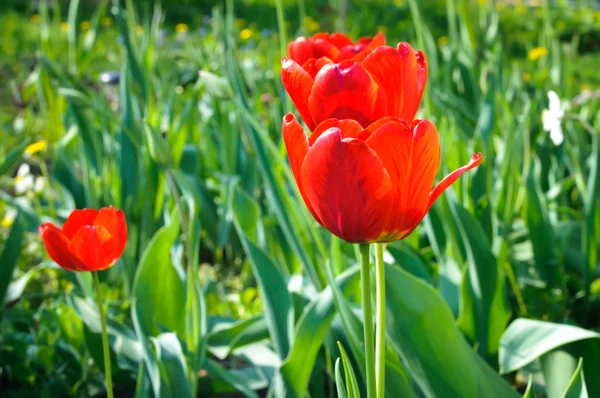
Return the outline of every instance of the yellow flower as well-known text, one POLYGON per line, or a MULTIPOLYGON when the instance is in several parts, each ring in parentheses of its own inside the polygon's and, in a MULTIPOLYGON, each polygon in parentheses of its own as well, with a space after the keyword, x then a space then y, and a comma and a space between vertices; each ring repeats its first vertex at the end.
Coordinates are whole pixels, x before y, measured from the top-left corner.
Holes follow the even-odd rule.
POLYGON ((497 2, 496 7, 498 11, 503 11, 505 7, 505 4, 503 3, 498 3, 497 2))
POLYGON ((376 31, 386 34, 388 29, 387 28, 386 26, 380 25, 376 27, 376 31))
POLYGON ((309 32, 315 32, 320 30, 320 23, 309 16, 305 16, 307 17, 304 17, 304 24, 306 28, 309 32))
POLYGON ((63 22, 62 24, 61 22, 60 28, 61 26, 61 31, 63 32, 67 32, 69 28, 69 24, 67 22, 63 22))
POLYGON ((31 20, 32 22, 37 24, 38 23, 41 21, 41 16, 38 14, 34 14, 33 16, 32 14, 31 20))
POLYGON ((31 155, 32 155, 39 152, 43 152, 47 150, 48 146, 48 142, 45 140, 41 140, 31 144, 25 148, 25 153, 31 155))
POLYGON ((187 24, 183 23, 180 23, 175 26, 176 33, 185 33, 189 31, 189 28, 187 24))
POLYGON ((139 25, 137 25, 135 29, 136 34, 138 35, 142 35, 144 31, 144 30, 143 26, 139 25))
POLYGON ((529 50, 528 55, 528 59, 531 61, 535 61, 541 58, 546 56, 548 54, 548 50, 544 47, 536 47, 529 50))
POLYGON ((446 36, 442 36, 438 38, 437 42, 440 47, 443 46, 447 45, 449 42, 449 38, 446 36))
POLYGON ((80 26, 81 30, 86 31, 90 29, 91 25, 92 24, 88 21, 82 21, 80 24, 80 26))
POLYGON ((587 91, 591 90, 591 86, 588 84, 582 84, 580 88, 582 92, 583 91, 587 91))
POLYGON ((247 27, 240 32, 240 37, 242 40, 246 40, 250 39, 253 35, 253 31, 247 27))
POLYGON ((7 216, 4 217, 1 222, 1 226, 5 228, 10 228, 14 222, 14 217, 11 217, 7 215, 7 216))
POLYGON ((487 1, 485 0, 478 0, 478 3, 480 7, 485 6, 487 1))
POLYGON ((523 4, 519 4, 516 8, 517 12, 521 13, 525 13, 527 11, 527 7, 523 4))
POLYGON ((525 82, 530 82, 532 77, 529 73, 524 73, 522 77, 525 82))
POLYGON ((101 20, 101 24, 104 26, 110 26, 114 23, 113 22, 112 18, 104 16, 101 20))
POLYGON ((404 5, 404 0, 394 0, 394 4, 398 7, 403 7, 404 5))

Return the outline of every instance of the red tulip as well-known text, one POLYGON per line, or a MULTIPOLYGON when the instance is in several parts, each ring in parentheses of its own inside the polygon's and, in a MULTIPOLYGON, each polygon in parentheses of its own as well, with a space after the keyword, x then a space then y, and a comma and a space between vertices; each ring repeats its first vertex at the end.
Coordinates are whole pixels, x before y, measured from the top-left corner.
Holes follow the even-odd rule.
POLYGON ((302 127, 292 114, 288 112, 283 121, 283 134, 292 170, 304 201, 314 218, 324 227, 340 238, 352 243, 388 242, 405 238, 415 229, 439 195, 466 171, 480 165, 482 154, 474 154, 470 162, 447 176, 431 190, 439 167, 441 154, 438 133, 434 124, 427 120, 417 120, 407 123, 395 117, 386 117, 364 128, 354 120, 328 119, 317 126, 311 136, 307 137, 302 127))
POLYGON ((288 53, 290 58, 301 65, 312 58, 316 59, 325 57, 335 62, 340 62, 344 60, 356 57, 363 53, 367 53, 380 46, 385 45, 386 41, 385 37, 381 32, 372 38, 368 37, 362 38, 355 44, 343 33, 318 33, 309 38, 300 37, 288 44, 288 53))
POLYGON ((328 118, 345 119, 354 119, 364 127, 385 116, 394 116, 406 121, 412 121, 417 113, 425 87, 428 73, 426 58, 421 51, 416 51, 407 43, 399 43, 397 48, 381 46, 372 51, 361 60, 345 60, 338 64, 327 58, 311 59, 301 65, 292 59, 282 59, 282 81, 300 115, 311 131, 319 124, 328 118))
POLYGON ((92 209, 76 210, 71 213, 61 229, 50 223, 40 226, 39 231, 49 255, 59 266, 71 271, 97 271, 106 269, 115 264, 123 253, 127 240, 127 227, 124 214, 121 210, 117 210, 112 207, 96 210, 92 209))

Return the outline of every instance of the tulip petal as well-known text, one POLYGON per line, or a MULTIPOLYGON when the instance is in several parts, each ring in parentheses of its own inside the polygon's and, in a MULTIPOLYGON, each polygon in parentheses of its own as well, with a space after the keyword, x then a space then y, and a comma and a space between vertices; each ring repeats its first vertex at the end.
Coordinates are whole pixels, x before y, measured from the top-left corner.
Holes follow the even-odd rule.
POLYGON ((321 135, 331 127, 337 127, 341 130, 342 134, 342 138, 358 138, 363 131, 362 127, 359 123, 354 120, 350 119, 346 119, 342 120, 331 118, 333 119, 328 119, 322 122, 315 128, 313 132, 310 136, 308 140, 309 146, 312 146, 317 139, 321 135))
POLYGON ((72 252, 81 262, 84 266, 85 270, 90 271, 96 271, 103 270, 111 266, 117 261, 118 257, 116 254, 117 250, 117 244, 116 240, 108 231, 105 227, 93 225, 80 228, 71 241, 72 252))
POLYGON ((80 271, 85 269, 81 263, 71 252, 71 245, 67 236, 57 227, 48 223, 40 226, 39 231, 47 251, 51 259, 63 268, 70 271, 80 271))
POLYGON ((342 239, 352 243, 377 241, 385 231, 389 216, 392 199, 390 177, 377 156, 363 141, 356 139, 342 139, 342 133, 339 128, 333 127, 322 134, 308 151, 303 163, 301 173, 302 183, 308 198, 323 226, 342 239))
POLYGON ((313 53, 312 57, 315 58, 327 57, 335 62, 337 62, 340 51, 338 47, 333 43, 331 41, 331 35, 323 34, 318 34, 313 37, 312 41, 313 49, 313 53))
POLYGON ((382 32, 378 32, 372 39, 367 38, 363 38, 359 40, 359 44, 365 44, 365 48, 353 58, 357 62, 361 62, 374 50, 379 47, 386 45, 386 40, 385 36, 382 32))
POLYGON ((99 211, 98 215, 94 221, 94 225, 104 227, 116 241, 116 251, 115 255, 119 258, 122 254, 127 242, 127 225, 125 220, 124 211, 115 209, 113 206, 107 208, 103 208, 99 211))
POLYGON ((419 66, 415 52, 408 43, 400 43, 397 49, 386 46, 379 47, 372 51, 364 60, 362 64, 372 77, 381 91, 385 92, 386 106, 380 110, 380 116, 396 116, 403 120, 410 122, 414 119, 420 104, 422 91, 419 95, 419 66))
POLYGON ((313 56, 313 49, 312 40, 308 39, 304 37, 298 37, 297 39, 289 43, 288 44, 288 54, 290 58, 296 62, 301 65, 313 56))
POLYGON ((307 198, 301 179, 301 168, 307 152, 309 148, 308 139, 303 128, 297 121, 292 113, 288 113, 284 118, 282 127, 284 140, 289 158, 291 168, 293 173, 301 195, 310 212, 316 220, 320 222, 319 219, 307 198))
POLYGON ((463 174, 463 173, 476 167, 481 163, 482 159, 482 155, 479 151, 479 153, 473 154, 471 160, 465 165, 454 171, 448 175, 441 181, 440 181, 430 193, 428 203, 426 209, 426 213, 440 195, 463 174))
POLYGON ((387 118, 387 123, 382 123, 365 141, 381 160, 391 179, 395 198, 393 207, 394 211, 394 218, 390 220, 389 232, 396 234, 396 238, 405 237, 424 216, 430 190, 433 185, 440 161, 440 149, 438 132, 433 123, 426 120, 416 121, 411 125, 395 118, 387 118))
POLYGON ((63 225, 62 230, 68 239, 72 239, 79 229, 87 225, 93 225, 96 218, 98 214, 98 210, 92 209, 82 209, 80 210, 75 210, 71 213, 66 221, 63 225))
POLYGON ((302 68, 310 75, 313 80, 318 73, 324 66, 333 62, 332 60, 326 57, 322 57, 317 59, 313 58, 308 59, 303 65, 302 63, 302 68))
POLYGON ((426 58, 424 54, 419 50, 416 54, 418 69, 418 93, 417 102, 420 104, 425 88, 428 76, 428 66, 426 58))
POLYGON ((283 58, 282 63, 282 68, 281 75, 283 84, 285 88, 297 109, 301 117, 308 127, 312 131, 316 125, 314 122, 308 107, 308 100, 313 84, 313 78, 297 63, 295 61, 283 58))
POLYGON ((347 37, 344 33, 336 32, 337 33, 329 34, 328 37, 328 41, 338 48, 339 49, 349 45, 353 45, 353 43, 351 39, 347 37))
POLYGON ((345 61, 339 64, 329 64, 324 66, 316 76, 308 100, 308 105, 313 121, 316 125, 329 118, 346 119, 354 119, 363 126, 367 126, 375 117, 375 110, 378 97, 378 87, 369 74, 362 65, 353 61, 345 61))

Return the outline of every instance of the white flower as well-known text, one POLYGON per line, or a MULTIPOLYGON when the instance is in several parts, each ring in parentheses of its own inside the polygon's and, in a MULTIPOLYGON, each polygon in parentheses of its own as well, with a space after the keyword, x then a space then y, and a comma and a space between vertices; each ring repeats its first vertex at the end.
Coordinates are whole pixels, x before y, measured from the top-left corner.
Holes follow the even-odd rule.
POLYGON ((34 178, 31 174, 30 170, 30 166, 24 162, 19 168, 16 176, 14 180, 15 191, 18 196, 30 191, 34 185, 34 178))
POLYGON ((41 193, 44 189, 46 185, 46 181, 44 177, 43 176, 39 176, 35 178, 35 182, 33 188, 34 192, 39 193, 41 193))
POLYGON ((549 104, 549 109, 545 109, 542 114, 543 128, 546 131, 550 132, 550 137, 554 144, 557 146, 561 145, 564 140, 561 124, 561 120, 564 116, 565 110, 561 103, 557 93, 552 90, 548 92, 549 104))

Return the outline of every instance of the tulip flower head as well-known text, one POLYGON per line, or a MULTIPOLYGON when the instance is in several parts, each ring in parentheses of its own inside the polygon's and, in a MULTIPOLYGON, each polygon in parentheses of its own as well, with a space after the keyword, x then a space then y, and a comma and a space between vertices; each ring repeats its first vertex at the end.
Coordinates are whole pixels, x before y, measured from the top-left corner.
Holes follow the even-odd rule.
POLYGON ((412 121, 417 113, 426 84, 428 71, 426 59, 421 51, 416 51, 407 43, 399 43, 397 47, 379 46, 368 53, 362 52, 359 56, 336 63, 331 59, 326 57, 309 59, 302 64, 291 57, 282 59, 282 80, 285 88, 303 120, 311 131, 319 124, 330 118, 355 120, 364 128, 381 118, 388 116, 393 116, 406 121, 412 121))
POLYGON ((99 209, 101 210, 90 209, 76 210, 71 213, 61 229, 50 223, 40 226, 39 231, 49 256, 64 269, 72 271, 98 271, 106 269, 114 265, 123 253, 127 240, 127 227, 123 211, 111 207, 99 209))
POLYGON ((312 215, 321 225, 340 238, 351 243, 388 242, 405 238, 415 229, 439 195, 466 171, 480 165, 482 154, 474 154, 470 162, 447 176, 432 189, 439 166, 441 153, 437 129, 432 122, 425 120, 406 122, 396 117, 385 117, 363 128, 359 122, 351 119, 328 119, 319 124, 309 138, 293 114, 289 113, 283 119, 283 135, 293 173, 303 199, 312 215))
POLYGON ((352 42, 344 33, 318 33, 309 38, 300 37, 288 44, 288 53, 290 58, 301 65, 312 58, 316 59, 325 57, 334 62, 340 62, 344 60, 353 58, 363 53, 367 53, 378 47, 386 44, 385 36, 380 32, 372 38, 368 37, 361 38, 357 43, 352 42))

